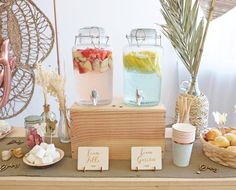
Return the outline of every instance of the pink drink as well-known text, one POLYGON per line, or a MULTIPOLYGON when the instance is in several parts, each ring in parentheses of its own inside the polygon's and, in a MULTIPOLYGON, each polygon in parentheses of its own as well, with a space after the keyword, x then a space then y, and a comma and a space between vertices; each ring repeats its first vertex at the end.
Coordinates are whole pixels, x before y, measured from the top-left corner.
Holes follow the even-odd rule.
POLYGON ((85 74, 79 74, 77 70, 74 71, 75 75, 76 85, 76 101, 78 104, 89 105, 93 105, 91 98, 92 91, 95 90, 98 94, 98 100, 97 105, 102 105, 111 103, 112 95, 112 69, 109 69, 109 71, 102 73, 93 72, 89 72, 85 74))
POLYGON ((113 76, 112 63, 112 56, 110 51, 102 49, 94 48, 88 48, 83 50, 79 49, 73 51, 73 60, 75 77, 76 87, 76 102, 81 105, 103 105, 111 103, 112 97, 112 85, 113 81, 112 80, 113 76))

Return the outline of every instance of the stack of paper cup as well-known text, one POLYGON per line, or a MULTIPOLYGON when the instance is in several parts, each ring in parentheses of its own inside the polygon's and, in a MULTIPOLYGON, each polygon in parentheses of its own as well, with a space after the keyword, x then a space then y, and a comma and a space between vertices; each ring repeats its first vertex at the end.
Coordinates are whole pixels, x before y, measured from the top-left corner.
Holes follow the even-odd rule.
POLYGON ((193 143, 195 140, 195 138, 196 128, 190 124, 186 123, 177 123, 172 126, 173 131, 172 136, 172 144, 173 160, 174 164, 180 167, 184 167, 188 166, 190 161, 192 150, 193 143))
POLYGON ((192 143, 195 141, 195 136, 196 128, 190 124, 186 123, 176 123, 178 124, 174 124, 172 127, 173 132, 172 133, 172 140, 177 143, 183 144, 187 144, 192 143))

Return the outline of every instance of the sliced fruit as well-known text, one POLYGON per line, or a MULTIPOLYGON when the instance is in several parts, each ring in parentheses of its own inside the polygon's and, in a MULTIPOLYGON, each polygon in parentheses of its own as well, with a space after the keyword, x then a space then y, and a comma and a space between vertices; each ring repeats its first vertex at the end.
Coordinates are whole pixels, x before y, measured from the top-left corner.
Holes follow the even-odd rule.
POLYGON ((100 72, 106 72, 109 68, 109 59, 108 58, 104 60, 103 60, 101 64, 100 65, 100 72))
POLYGON ((90 57, 91 53, 92 55, 94 51, 91 49, 84 49, 86 50, 82 50, 81 53, 83 56, 87 58, 90 57))
POLYGON ((80 62, 78 65, 79 71, 82 75, 82 73, 86 73, 92 71, 92 66, 89 61, 85 61, 87 62, 80 62))
POLYGON ((101 60, 105 60, 107 58, 108 52, 109 51, 100 51, 100 58, 101 60))
POLYGON ((97 58, 96 60, 92 62, 92 70, 98 72, 100 71, 100 62, 97 58))
POLYGON ((125 69, 130 70, 135 70, 139 72, 148 73, 157 73, 160 77, 160 70, 159 57, 157 53, 149 51, 142 51, 138 52, 131 52, 123 56, 124 65, 125 69))
POLYGON ((111 69, 112 67, 112 58, 110 57, 108 57, 108 64, 111 69))
POLYGON ((77 69, 78 67, 78 63, 74 57, 73 61, 73 65, 74 69, 77 69))
POLYGON ((82 50, 83 49, 78 49, 72 53, 73 57, 73 60, 74 68, 79 70, 80 73, 85 73, 90 71, 103 72, 107 71, 108 69, 112 67, 112 55, 111 51, 102 49, 94 48, 89 48, 82 50))
POLYGON ((77 58, 82 57, 81 51, 76 50, 72 52, 73 57, 75 58, 79 57, 77 58))

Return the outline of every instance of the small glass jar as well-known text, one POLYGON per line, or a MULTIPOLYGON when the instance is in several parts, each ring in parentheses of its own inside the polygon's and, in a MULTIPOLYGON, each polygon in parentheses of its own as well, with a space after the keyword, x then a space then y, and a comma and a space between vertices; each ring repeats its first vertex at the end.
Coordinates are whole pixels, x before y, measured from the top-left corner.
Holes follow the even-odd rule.
POLYGON ((48 104, 44 105, 44 111, 41 115, 42 119, 42 122, 44 122, 46 126, 45 129, 45 135, 48 136, 54 136, 56 132, 56 123, 57 125, 56 115, 55 113, 51 111, 50 106, 51 105, 48 104))
POLYGON ((81 105, 94 105, 92 106, 101 105, 105 105, 111 103, 112 99, 113 74, 112 61, 112 52, 108 44, 109 37, 105 35, 104 29, 97 27, 86 27, 79 30, 79 34, 75 38, 75 44, 73 48, 73 63, 75 76, 76 90, 76 102, 81 105))
POLYGON ((158 105, 160 101, 161 89, 161 67, 160 69, 162 51, 161 42, 161 36, 157 35, 157 31, 154 29, 140 28, 142 29, 133 29, 130 34, 126 36, 128 40, 129 44, 124 48, 123 53, 124 77, 124 102, 129 105, 138 106, 153 106, 158 105))
POLYGON ((42 117, 40 116, 34 115, 30 115, 25 118, 25 129, 26 133, 27 143, 28 148, 32 149, 35 145, 39 145, 43 142, 44 142, 45 127, 45 123, 42 122, 42 117))

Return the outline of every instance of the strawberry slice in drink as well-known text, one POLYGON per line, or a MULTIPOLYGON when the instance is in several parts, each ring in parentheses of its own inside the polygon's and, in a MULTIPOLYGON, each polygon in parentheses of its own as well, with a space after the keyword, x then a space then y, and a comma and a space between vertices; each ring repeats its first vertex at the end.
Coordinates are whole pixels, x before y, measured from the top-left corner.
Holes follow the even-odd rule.
POLYGON ((81 74, 89 72, 93 70, 92 67, 91 63, 88 61, 84 61, 86 62, 79 62, 78 67, 79 71, 81 74))
POLYGON ((78 57, 73 59, 73 63, 74 69, 76 69, 80 71, 78 72, 82 74, 85 73, 92 71, 92 66, 90 62, 91 61, 89 61, 85 59, 85 61, 79 61, 78 57))
POLYGON ((81 51, 81 53, 85 58, 89 58, 91 55, 91 54, 95 53, 93 51, 93 49, 87 48, 89 49, 81 50, 83 51, 79 50, 77 51, 81 51))
POLYGON ((101 51, 100 51, 99 55, 100 53, 100 58, 103 62, 107 57, 108 53, 108 51, 103 50, 101 51))
POLYGON ((107 71, 110 66, 111 69, 111 62, 112 64, 111 57, 111 51, 106 50, 97 48, 86 48, 88 49, 83 49, 85 50, 78 49, 74 52, 73 53, 74 61, 73 59, 74 69, 80 70, 79 71, 79 73, 86 73, 92 71, 99 72, 103 72, 107 71))

